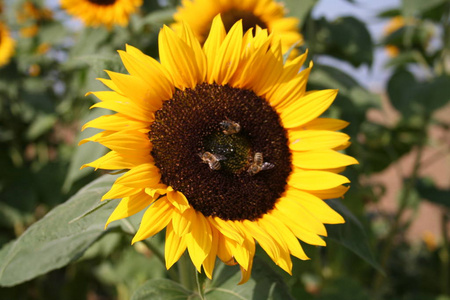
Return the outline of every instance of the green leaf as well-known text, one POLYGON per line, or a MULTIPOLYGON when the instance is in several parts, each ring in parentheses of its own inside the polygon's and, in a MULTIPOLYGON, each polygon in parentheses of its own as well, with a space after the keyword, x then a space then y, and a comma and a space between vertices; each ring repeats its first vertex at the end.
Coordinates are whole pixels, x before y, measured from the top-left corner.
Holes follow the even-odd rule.
MULTIPOLYGON (((3 247, 0 251, 0 286, 12 286, 34 278, 47 272, 64 266, 80 257, 87 248, 107 232, 104 228, 105 223, 115 206, 114 202, 76 222, 68 223, 87 210, 93 203, 98 202, 103 194, 107 192, 117 176, 106 175, 102 177, 83 188, 66 202, 58 206, 41 219, 26 230, 19 238, 3 247)), ((108 229, 114 229, 114 225, 108 229)))
POLYGON ((419 14, 419 15, 423 13, 447 2, 449 1, 447 0, 426 0, 428 1, 420 0, 403 0, 402 3, 402 11, 405 16, 410 16, 419 14))
POLYGON ((375 259, 368 243, 368 240, 364 230, 361 224, 355 216, 338 200, 326 200, 327 204, 344 217, 346 223, 340 224, 326 225, 329 239, 333 240, 341 244, 360 257, 381 273, 385 273, 384 272, 379 264, 375 259))
POLYGON ((396 110, 405 114, 410 114, 412 109, 413 104, 410 100, 414 98, 413 88, 418 84, 413 74, 405 69, 399 69, 392 75, 388 82, 387 90, 391 104, 393 105, 396 110))
MULTIPOLYGON (((80 169, 83 164, 89 163, 97 159, 106 153, 107 148, 98 143, 90 142, 85 144, 78 146, 71 157, 71 159, 67 174, 62 188, 64 192, 68 192, 72 186, 74 182, 84 177, 93 172, 93 168, 88 168, 80 169)), ((100 109, 96 109, 89 112, 85 119, 81 121, 81 124, 85 124, 89 121, 109 113, 109 110, 100 109)), ((79 134, 77 138, 77 142, 78 142, 86 138, 90 137, 96 133, 93 129, 87 129, 79 134)))
POLYGON ((173 281, 166 279, 156 279, 145 282, 145 284, 135 291, 130 300, 145 300, 149 299, 156 300, 162 300, 187 299, 191 300, 200 299, 199 297, 194 294, 190 291, 186 290, 183 286, 173 281))
POLYGON ((306 19, 306 17, 313 8, 317 2, 319 0, 304 0, 300 1, 296 0, 285 0, 282 2, 286 3, 286 6, 288 13, 289 16, 297 17, 300 21, 300 26, 301 28, 303 24, 306 19))
POLYGON ((239 266, 228 266, 222 263, 218 264, 213 275, 213 280, 206 286, 205 293, 207 299, 224 300, 262 299, 283 300, 293 299, 289 292, 289 289, 279 274, 275 272, 272 268, 260 259, 255 256, 251 278, 244 284, 238 286, 241 276, 241 272, 239 266))
POLYGON ((380 102, 379 97, 361 86, 357 81, 347 74, 336 68, 329 66, 315 64, 308 81, 309 87, 316 89, 339 89, 339 95, 344 96, 352 100, 352 103, 365 113, 370 108, 376 108, 380 106, 380 102))
POLYGON ((315 20, 305 23, 304 35, 309 47, 313 53, 329 55, 346 61, 356 67, 365 64, 371 65, 373 58, 373 43, 369 32, 366 27, 365 23, 353 17, 342 17, 330 22, 323 17, 321 19, 315 20))
POLYGON ((27 139, 31 140, 35 140, 35 139, 49 131, 51 129, 52 129, 57 120, 57 116, 49 114, 38 114, 36 118, 33 121, 27 131, 26 135, 27 139))
POLYGON ((390 100, 393 106, 400 112, 406 116, 414 114, 431 114, 431 113, 447 104, 450 100, 450 76, 440 76, 432 79, 426 82, 417 82, 417 81, 412 73, 404 69, 399 69, 390 78, 387 89, 390 100))
POLYGON ((416 185, 417 190, 420 196, 431 202, 450 208, 450 189, 440 189, 434 184, 432 180, 426 178, 424 179, 420 179, 416 185))
MULTIPOLYGON (((204 290, 206 299, 223 300, 250 300, 255 299, 288 300, 293 299, 289 292, 289 289, 279 274, 257 257, 255 256, 251 278, 244 284, 238 286, 241 276, 241 272, 239 266, 228 266, 222 263, 217 262, 212 281, 207 281, 204 290)), ((157 300, 174 299, 200 299, 197 291, 193 292, 187 290, 177 283, 166 279, 155 279, 147 282, 137 290, 130 300, 136 300, 153 299, 157 300)))

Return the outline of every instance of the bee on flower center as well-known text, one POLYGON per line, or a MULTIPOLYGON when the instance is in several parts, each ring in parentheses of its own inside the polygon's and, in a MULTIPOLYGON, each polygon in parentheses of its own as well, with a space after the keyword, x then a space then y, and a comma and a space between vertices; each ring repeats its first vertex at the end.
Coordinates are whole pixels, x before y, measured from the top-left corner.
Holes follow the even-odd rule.
POLYGON ((256 152, 247 171, 252 176, 260 172, 260 171, 267 170, 274 168, 275 165, 271 163, 263 161, 263 154, 260 152, 256 152))
POLYGON ((199 153, 199 157, 201 158, 203 163, 207 163, 209 166, 211 170, 219 170, 221 167, 219 160, 224 160, 226 159, 225 156, 217 154, 213 154, 207 151, 203 153, 199 153))

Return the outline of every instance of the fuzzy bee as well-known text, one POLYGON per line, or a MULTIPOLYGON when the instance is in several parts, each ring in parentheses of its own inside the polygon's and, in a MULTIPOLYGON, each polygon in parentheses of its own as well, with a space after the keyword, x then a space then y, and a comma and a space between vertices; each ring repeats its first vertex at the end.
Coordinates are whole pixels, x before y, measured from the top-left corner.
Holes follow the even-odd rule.
POLYGON ((199 153, 199 157, 200 157, 203 163, 207 163, 209 166, 211 170, 218 170, 221 168, 220 161, 226 159, 223 155, 215 154, 209 153, 211 152, 205 151, 207 152, 199 153))
POLYGON ((275 165, 271 163, 263 161, 263 154, 260 152, 256 152, 247 171, 252 176, 260 172, 260 171, 267 170, 274 168, 275 165))
POLYGON ((229 135, 237 133, 240 131, 241 127, 239 123, 227 119, 221 122, 220 121, 220 125, 224 134, 227 135, 229 135))

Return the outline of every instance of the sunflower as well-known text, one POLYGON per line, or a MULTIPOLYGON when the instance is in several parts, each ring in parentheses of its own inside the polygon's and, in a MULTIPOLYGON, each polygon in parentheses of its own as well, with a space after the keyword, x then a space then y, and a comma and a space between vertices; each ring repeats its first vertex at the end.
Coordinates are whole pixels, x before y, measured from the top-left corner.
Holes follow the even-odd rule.
POLYGON ((291 274, 291 255, 303 260, 308 259, 298 240, 314 245, 326 246, 321 236, 327 235, 324 224, 344 223, 344 219, 321 199, 340 197, 347 191, 349 180, 338 173, 348 165, 358 163, 355 159, 335 151, 349 146, 348 135, 336 131, 348 125, 344 121, 318 117, 328 108, 337 94, 337 90, 304 91, 311 66, 299 72, 306 58, 305 53, 284 65, 280 43, 273 44, 274 37, 264 29, 243 31, 242 21, 237 22, 227 33, 221 18, 216 16, 203 49, 188 24, 177 33, 165 26, 159 34, 160 63, 131 46, 118 53, 130 75, 108 72, 110 79, 99 79, 113 91, 93 92, 102 101, 92 106, 114 110, 115 114, 103 116, 87 123, 83 126, 105 130, 81 142, 97 141, 112 150, 106 155, 84 166, 111 170, 126 169, 126 173, 116 180, 103 199, 122 199, 107 221, 106 225, 146 209, 132 243, 151 237, 165 228, 166 239, 165 250, 166 268, 170 268, 187 249, 194 266, 211 278, 217 256, 226 264, 239 264, 242 272, 241 284, 250 278, 256 241, 282 269, 291 274))
MULTIPOLYGON (((248 29, 259 27, 263 29, 267 29, 269 33, 276 33, 281 39, 282 52, 285 53, 294 45, 299 46, 303 44, 303 36, 298 32, 299 20, 293 17, 285 17, 285 9, 283 5, 273 0, 221 0, 217 1, 203 0, 182 0, 182 6, 179 6, 174 16, 176 23, 171 26, 177 31, 182 27, 181 23, 185 22, 191 27, 195 35, 203 45, 210 31, 212 22, 215 16, 220 13, 227 33, 235 23, 241 19, 245 33, 248 29)), ((297 50, 293 50, 291 57, 298 55, 297 50)))
POLYGON ((8 29, 6 25, 0 22, 0 67, 9 63, 10 60, 14 53, 14 48, 15 42, 11 37, 8 29))
POLYGON ((129 20, 129 16, 137 11, 137 10, 142 4, 142 0, 61 0, 61 5, 68 13, 81 19, 86 26, 91 26, 96 27, 102 25, 110 28, 114 25, 126 26, 129 20))

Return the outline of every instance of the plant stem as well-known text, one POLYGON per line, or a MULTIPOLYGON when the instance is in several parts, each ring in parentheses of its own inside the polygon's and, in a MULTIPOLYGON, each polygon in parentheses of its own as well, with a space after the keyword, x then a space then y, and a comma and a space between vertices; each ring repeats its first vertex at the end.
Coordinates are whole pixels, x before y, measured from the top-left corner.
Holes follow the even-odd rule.
MULTIPOLYGON (((421 140, 419 143, 417 151, 411 176, 405 185, 403 194, 400 200, 399 206, 393 219, 393 223, 389 231, 385 240, 385 246, 381 249, 380 260, 381 266, 384 270, 386 266, 394 245, 395 238, 402 224, 403 215, 408 207, 408 202, 411 193, 415 186, 418 177, 421 164, 421 160, 424 146, 426 138, 426 132, 423 132, 421 140)), ((374 292, 378 291, 381 286, 386 278, 382 273, 376 272, 375 278, 373 286, 374 292)), ((426 130, 428 122, 425 122, 424 128, 426 130)))
POLYGON ((204 291, 204 287, 203 284, 204 280, 200 280, 200 277, 202 274, 198 272, 194 272, 196 273, 196 280, 198 291, 199 297, 200 295, 201 300, 206 300, 204 291))
POLYGON ((196 271, 192 263, 186 253, 184 253, 181 257, 178 262, 178 266, 180 283, 188 290, 191 291, 195 291, 196 289, 196 283, 194 280, 196 271))

